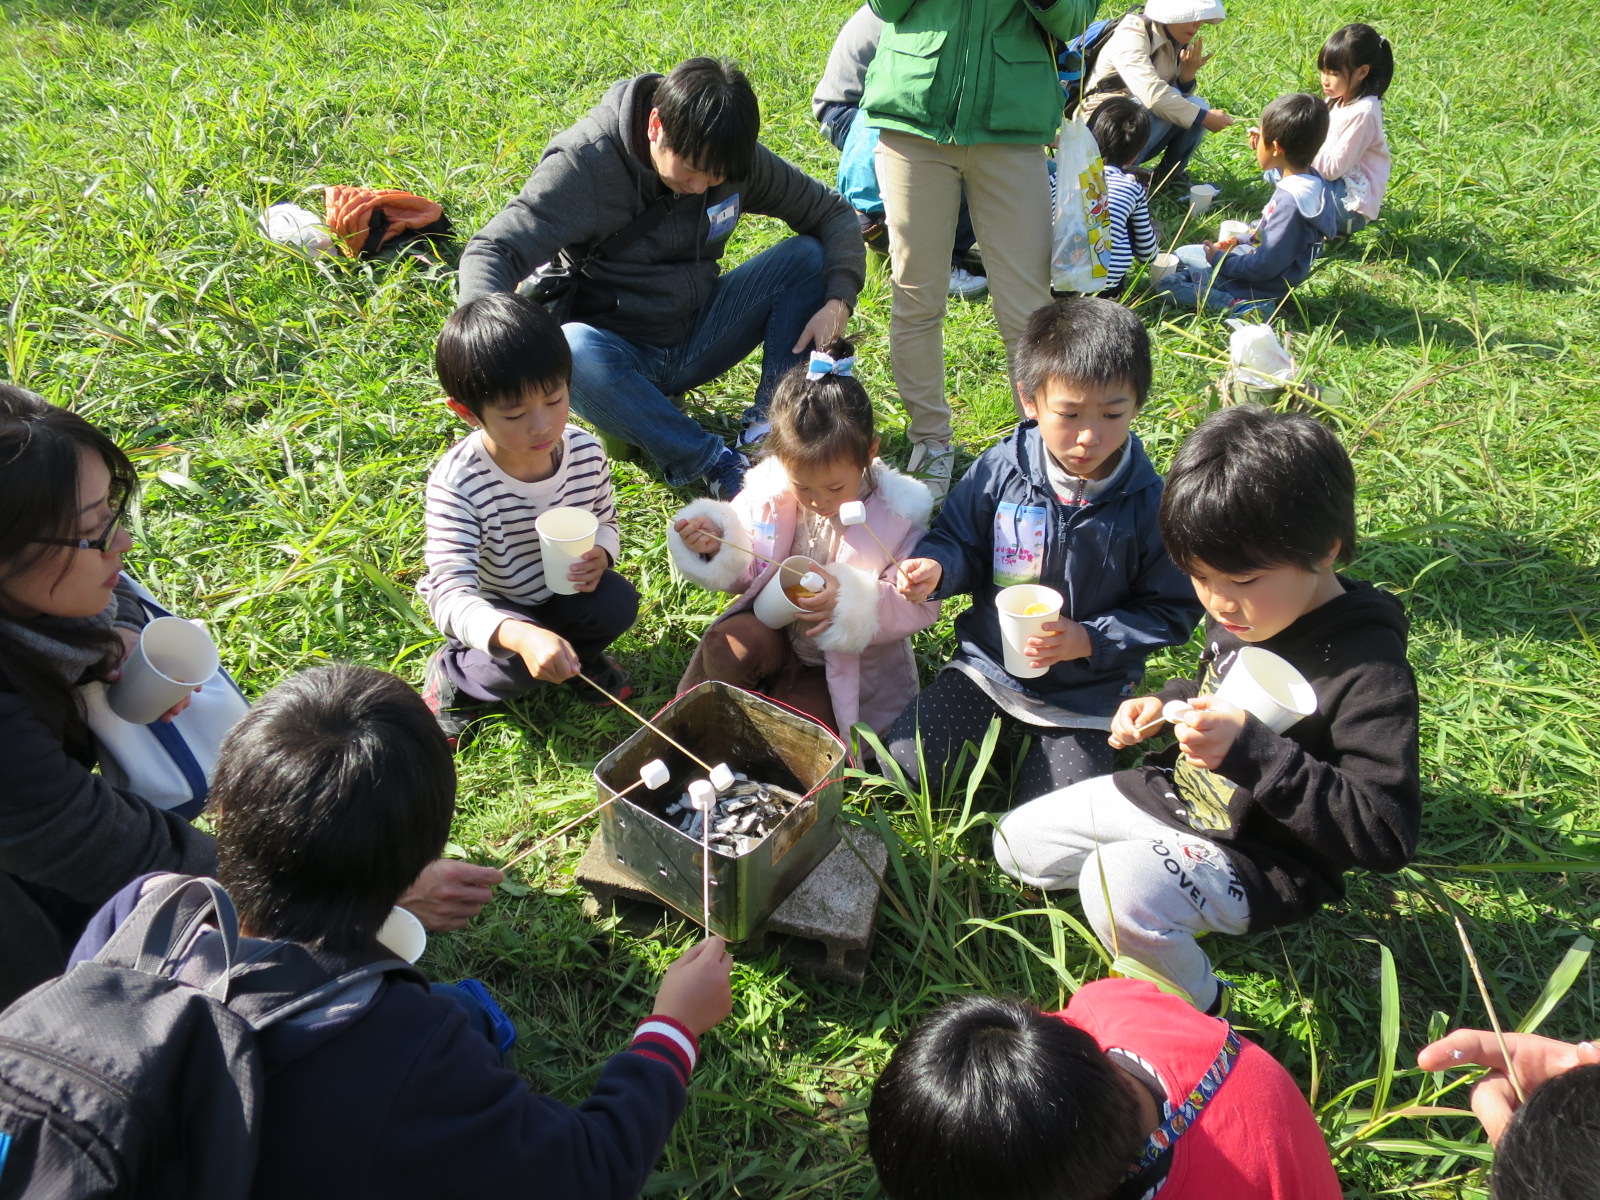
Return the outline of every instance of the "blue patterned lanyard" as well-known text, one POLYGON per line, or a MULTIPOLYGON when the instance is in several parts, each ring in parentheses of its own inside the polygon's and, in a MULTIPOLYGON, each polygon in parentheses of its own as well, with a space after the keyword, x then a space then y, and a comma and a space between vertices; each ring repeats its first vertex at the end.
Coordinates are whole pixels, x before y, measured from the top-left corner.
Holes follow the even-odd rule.
POLYGON ((1130 1168, 1128 1174, 1130 1178, 1138 1175, 1154 1164, 1198 1119, 1200 1114, 1217 1092, 1229 1074, 1240 1051, 1240 1038, 1230 1026, 1225 1040, 1213 1064, 1184 1100, 1150 1136, 1143 1151, 1130 1168))

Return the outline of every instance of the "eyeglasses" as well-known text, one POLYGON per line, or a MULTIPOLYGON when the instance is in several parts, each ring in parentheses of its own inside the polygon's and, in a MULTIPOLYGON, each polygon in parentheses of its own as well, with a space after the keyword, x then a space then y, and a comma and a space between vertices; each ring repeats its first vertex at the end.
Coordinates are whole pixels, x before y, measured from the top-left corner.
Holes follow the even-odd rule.
POLYGON ((66 547, 79 550, 93 550, 104 555, 120 531, 128 503, 125 499, 119 503, 107 524, 96 538, 91 539, 83 538, 39 538, 31 539, 34 543, 66 547))

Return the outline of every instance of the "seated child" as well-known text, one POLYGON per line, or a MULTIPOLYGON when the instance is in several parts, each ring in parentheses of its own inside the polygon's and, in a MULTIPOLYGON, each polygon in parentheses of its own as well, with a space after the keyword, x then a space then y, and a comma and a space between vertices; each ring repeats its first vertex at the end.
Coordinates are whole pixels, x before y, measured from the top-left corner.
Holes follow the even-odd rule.
POLYGON ((1281 176, 1254 232, 1255 245, 1241 246, 1236 238, 1203 242, 1211 269, 1207 273, 1183 267, 1163 281, 1159 289, 1187 306, 1202 303, 1212 308, 1232 309, 1280 299, 1308 276, 1315 257, 1326 240, 1338 233, 1338 209, 1328 187, 1311 165, 1327 134, 1330 116, 1322 101, 1305 93, 1291 93, 1274 99, 1263 112, 1260 126, 1248 134, 1261 169, 1279 171, 1281 176))
POLYGON ((1338 1200, 1342 1192, 1314 1114, 1287 1072, 1266 1051, 1146 981, 1107 978, 1078 989, 1064 1013, 1046 1014, 1022 1000, 969 997, 948 1003, 929 1016, 898 1046, 874 1088, 868 1111, 868 1147, 885 1195, 891 1200, 1137 1200, 1157 1195, 1163 1200, 1338 1200))
POLYGON ((607 458, 596 437, 568 422, 572 353, 559 325, 537 302, 513 293, 496 293, 470 301, 449 317, 438 340, 434 362, 450 408, 475 431, 445 454, 430 472, 425 497, 427 574, 417 586, 446 644, 429 659, 422 695, 453 744, 483 705, 509 700, 544 683, 568 683, 586 703, 606 704, 609 700, 576 677, 579 670, 619 699, 631 695, 630 679, 604 650, 636 621, 639 594, 612 568, 621 548, 607 458), (575 594, 558 594, 547 583, 535 521, 546 510, 565 506, 591 510, 600 521, 595 544, 567 573, 575 594))
POLYGON ((1317 65, 1330 116, 1328 135, 1311 165, 1328 184, 1336 203, 1340 234, 1353 234, 1378 216, 1391 170, 1391 155, 1384 131, 1382 99, 1393 77, 1394 61, 1390 42, 1369 25, 1357 23, 1343 27, 1332 34, 1319 52, 1317 65))
MULTIPOLYGON (((715 937, 687 952, 666 972, 651 1015, 639 1024, 629 1047, 606 1062, 590 1096, 575 1108, 533 1093, 469 1019, 468 1007, 396 974, 354 984, 328 1005, 272 1026, 258 1039, 265 1079, 253 1200, 545 1195, 627 1200, 643 1188, 686 1102, 686 1083, 697 1056, 696 1038, 728 1015, 730 958, 715 937)), ((304 993, 306 976, 331 978, 388 955, 375 937, 405 886, 444 849, 454 811, 455 777, 448 745, 416 692, 392 676, 366 667, 335 665, 297 675, 265 695, 227 737, 211 794, 217 817, 219 878, 239 909, 243 960, 259 959, 235 987, 266 993, 291 978, 300 984, 282 999, 304 993)), ((135 902, 142 879, 112 899, 78 947, 80 958, 97 952, 135 902)))
POLYGON ((1148 110, 1132 97, 1119 95, 1104 99, 1087 122, 1103 157, 1112 254, 1105 287, 1098 295, 1113 300, 1118 294, 1135 257, 1143 263, 1151 260, 1159 248, 1150 216, 1146 191, 1137 178, 1123 170, 1134 165, 1150 134, 1150 116, 1148 110))
POLYGON ((908 555, 925 530, 933 501, 927 485, 895 471, 876 457, 879 444, 869 397, 853 373, 853 349, 848 342, 835 342, 826 353, 813 353, 809 366, 795 367, 780 381, 769 410, 771 427, 759 464, 747 474, 744 490, 731 502, 699 499, 677 513, 667 536, 674 564, 690 581, 709 589, 742 594, 705 633, 678 688, 682 691, 710 678, 758 691, 810 715, 844 736, 858 720, 881 734, 916 693, 918 680, 909 637, 937 619, 939 604, 906 601, 896 592, 894 560, 908 555), (771 630, 752 611, 755 599, 777 571, 755 555, 775 561, 802 554, 821 564, 826 587, 814 596, 793 601, 803 612, 785 629, 771 630), (842 504, 858 500, 865 503, 866 523, 845 527, 839 515, 842 504))
POLYGON ((1159 694, 1124 701, 1112 723, 1111 745, 1131 746, 1163 728, 1163 703, 1186 700, 1190 709, 1176 728, 1178 746, 1150 757, 1143 767, 1085 781, 1023 805, 999 822, 993 842, 1001 868, 1033 887, 1079 889, 1085 913, 1101 941, 1179 985, 1204 1009, 1218 1010, 1224 990, 1194 938, 1201 932, 1252 933, 1298 921, 1344 894, 1343 873, 1353 867, 1393 872, 1414 854, 1420 818, 1416 684, 1406 657, 1407 620, 1394 595, 1334 571, 1355 549, 1354 471, 1335 435, 1314 418, 1241 405, 1213 414, 1185 441, 1174 458, 1160 512, 1161 530, 1173 559, 1189 576, 1208 614, 1198 679, 1173 679, 1159 694), (1241 708, 1213 696, 1249 645, 1273 652, 1301 673, 1314 689, 1317 710, 1280 734, 1241 708))
POLYGON ((925 763, 933 796, 941 793, 965 743, 980 743, 992 719, 1000 718, 1008 739, 1026 733, 1033 741, 1020 766, 1019 794, 1030 797, 1109 770, 1113 759, 1104 737, 1115 707, 1140 682, 1148 653, 1187 640, 1201 611, 1191 588, 1163 549, 1156 518, 1163 484, 1129 425, 1149 391, 1152 373, 1148 332, 1137 316, 1110 300, 1077 298, 1053 302, 1031 314, 1020 343, 1015 377, 1026 419, 1010 437, 986 451, 962 478, 905 568, 903 594, 912 599, 970 594, 974 602, 956 619, 957 654, 891 729, 889 749, 909 777, 920 781, 925 763), (1044 625, 1046 636, 1028 640, 1026 654, 1049 671, 1024 681, 1006 672, 995 596, 1005 587, 1026 582, 1052 587, 1067 599, 1060 620, 1044 625))

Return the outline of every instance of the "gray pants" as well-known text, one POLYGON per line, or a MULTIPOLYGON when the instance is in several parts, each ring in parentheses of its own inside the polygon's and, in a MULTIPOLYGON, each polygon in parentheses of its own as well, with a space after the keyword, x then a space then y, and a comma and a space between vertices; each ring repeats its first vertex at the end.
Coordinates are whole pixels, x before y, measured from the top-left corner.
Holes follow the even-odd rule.
POLYGON ((1004 871, 1026 884, 1049 890, 1078 888, 1087 920, 1106 948, 1151 967, 1186 990, 1198 1007, 1207 1008, 1218 994, 1219 982, 1194 938, 1204 931, 1239 935, 1249 928, 1249 908, 1240 879, 1219 847, 1195 834, 1173 828, 1144 812, 1120 793, 1109 774, 1085 780, 1023 805, 1001 818, 993 839, 996 858, 1004 871))

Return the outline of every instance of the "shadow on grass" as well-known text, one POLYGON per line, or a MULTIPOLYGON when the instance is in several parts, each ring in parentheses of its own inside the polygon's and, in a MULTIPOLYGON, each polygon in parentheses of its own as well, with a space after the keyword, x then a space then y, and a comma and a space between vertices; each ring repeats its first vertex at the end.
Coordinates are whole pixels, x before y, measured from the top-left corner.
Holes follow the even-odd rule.
POLYGON ((1540 265, 1505 255, 1504 246, 1489 229, 1460 216, 1431 220, 1411 210, 1387 206, 1376 224, 1330 249, 1330 257, 1360 259, 1364 256, 1394 260, 1424 271, 1431 265, 1436 275, 1499 284, 1511 283, 1538 290, 1564 293, 1580 290, 1581 282, 1552 272, 1540 265))
POLYGON ((331 11, 348 12, 348 6, 329 0, 153 0, 18 0, 7 5, 7 17, 14 23, 45 22, 90 23, 121 29, 167 14, 215 28, 243 32, 276 22, 312 21, 331 11))

